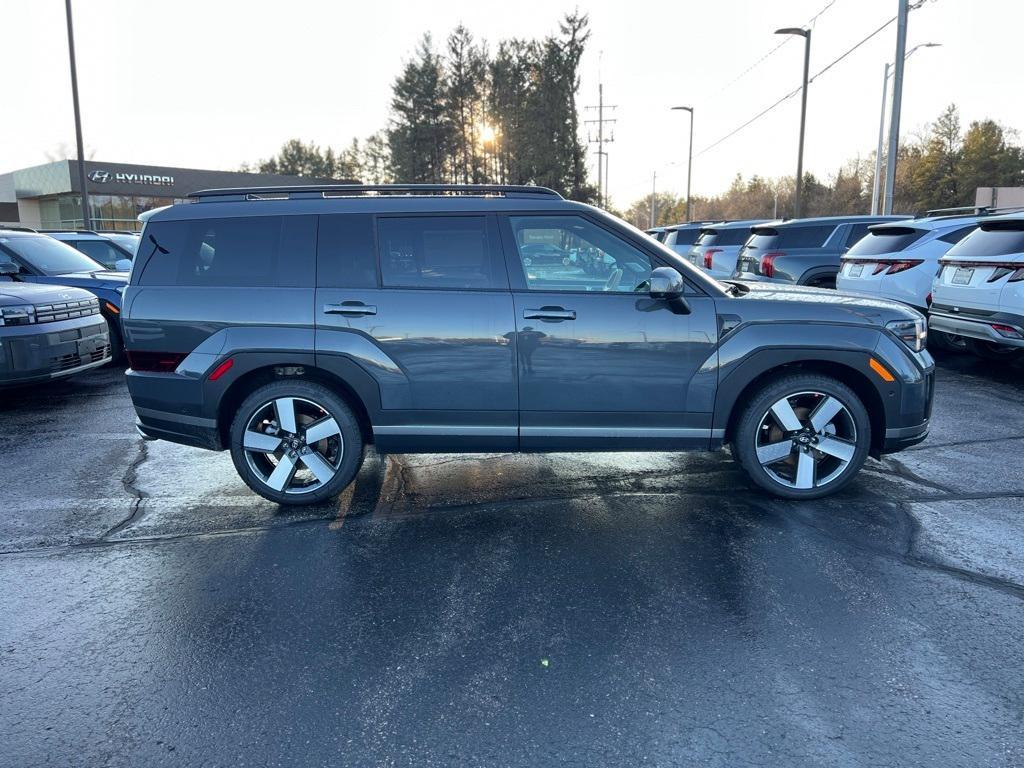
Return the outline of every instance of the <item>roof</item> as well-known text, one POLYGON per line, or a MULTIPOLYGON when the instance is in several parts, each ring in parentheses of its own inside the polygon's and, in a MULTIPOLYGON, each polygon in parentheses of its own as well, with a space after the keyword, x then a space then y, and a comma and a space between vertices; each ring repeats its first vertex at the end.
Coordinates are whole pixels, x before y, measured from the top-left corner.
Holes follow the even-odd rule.
POLYGON ((829 224, 834 225, 846 223, 894 223, 911 219, 910 215, 840 215, 838 216, 828 216, 774 220, 761 223, 757 226, 776 228, 786 228, 794 226, 823 225, 829 224))
POLYGON ((751 219, 749 220, 737 220, 721 222, 717 222, 704 225, 700 228, 708 230, 730 229, 747 227, 747 228, 766 223, 768 221, 761 219, 751 219))
POLYGON ((976 215, 966 216, 935 216, 884 222, 872 227, 872 231, 894 226, 906 228, 929 230, 944 228, 952 228, 975 224, 980 220, 996 218, 976 215))
POLYGON ((667 231, 676 231, 704 227, 708 225, 723 223, 715 220, 702 221, 684 222, 661 228, 667 231))

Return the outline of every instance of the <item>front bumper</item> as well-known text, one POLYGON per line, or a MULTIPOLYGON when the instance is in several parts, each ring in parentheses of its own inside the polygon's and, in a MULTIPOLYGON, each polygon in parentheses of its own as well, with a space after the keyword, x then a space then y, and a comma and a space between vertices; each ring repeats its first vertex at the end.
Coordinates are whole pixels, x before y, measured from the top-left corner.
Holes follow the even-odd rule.
POLYGON ((1012 347, 1024 348, 1024 338, 1018 339, 1006 338, 991 326, 997 324, 1015 328, 1024 337, 1024 317, 1009 313, 998 312, 986 313, 984 318, 961 315, 937 310, 933 307, 929 315, 929 329, 937 331, 987 341, 1012 347))
POLYGON ((63 378, 106 364, 111 360, 110 340, 107 325, 98 314, 87 318, 79 318, 49 323, 4 327, 0 336, 0 387, 17 386, 63 378))

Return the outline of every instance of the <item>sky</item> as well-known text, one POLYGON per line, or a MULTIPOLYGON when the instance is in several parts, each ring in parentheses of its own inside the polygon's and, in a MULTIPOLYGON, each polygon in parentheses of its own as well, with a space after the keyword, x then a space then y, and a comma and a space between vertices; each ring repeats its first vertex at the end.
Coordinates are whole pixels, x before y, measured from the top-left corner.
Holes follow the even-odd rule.
MULTIPOLYGON (((541 37, 556 30, 560 16, 576 7, 589 15, 592 34, 581 67, 580 107, 597 103, 598 81, 603 82, 606 104, 615 105, 614 142, 608 145, 610 196, 620 208, 650 192, 654 172, 658 191, 685 192, 688 115, 668 109, 681 104, 695 107, 693 194, 721 193, 736 176, 795 174, 800 103, 797 95, 713 149, 705 149, 801 83, 803 40, 774 36, 775 28, 804 25, 825 8, 813 25, 810 68, 812 76, 896 14, 898 0, 677 0, 673 2, 521 0, 508 5, 460 0, 347 2, 326 0, 76 0, 74 5, 79 84, 86 154, 105 161, 230 170, 275 153, 283 142, 293 137, 340 148, 387 125, 391 83, 425 31, 440 43, 459 22, 492 45, 506 37, 541 37)), ((1022 0, 927 0, 909 15, 908 47, 932 41, 942 47, 922 49, 907 61, 902 118, 903 135, 919 133, 951 102, 959 106, 963 123, 990 117, 1014 129, 1024 129, 1019 36, 1024 24, 1022 0)), ((0 173, 42 162, 75 145, 63 0, 0 0, 0 68, 5 84, 0 125, 0 173)), ((869 154, 876 145, 884 63, 894 59, 895 22, 809 86, 805 170, 829 178, 849 159, 869 154)), ((596 180, 596 155, 589 161, 596 180)))

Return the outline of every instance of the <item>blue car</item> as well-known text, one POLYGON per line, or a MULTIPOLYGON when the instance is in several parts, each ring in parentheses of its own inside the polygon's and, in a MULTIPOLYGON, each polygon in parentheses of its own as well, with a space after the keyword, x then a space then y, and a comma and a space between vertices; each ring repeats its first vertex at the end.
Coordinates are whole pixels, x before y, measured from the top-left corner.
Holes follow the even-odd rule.
POLYGON ((108 270, 90 257, 70 246, 46 235, 28 231, 0 228, 0 254, 8 257, 19 269, 16 279, 22 282, 80 287, 99 297, 102 315, 109 325, 111 345, 114 359, 118 359, 124 354, 120 318, 123 291, 128 281, 128 273, 108 270))

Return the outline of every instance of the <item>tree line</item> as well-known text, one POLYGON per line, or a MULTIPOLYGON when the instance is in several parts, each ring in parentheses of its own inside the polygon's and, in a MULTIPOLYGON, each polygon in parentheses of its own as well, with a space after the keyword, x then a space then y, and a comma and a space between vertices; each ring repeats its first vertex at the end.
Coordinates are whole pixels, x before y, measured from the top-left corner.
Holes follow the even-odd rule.
MULTIPOLYGON (((1024 185, 1024 149, 1017 142, 1016 133, 989 119, 972 122, 964 132, 956 105, 950 105, 934 122, 927 125, 923 134, 901 142, 896 170, 893 212, 921 214, 928 210, 974 205, 976 188, 983 187, 1024 185)), ((693 196, 692 215, 695 220, 712 220, 790 217, 794 208, 794 177, 767 178, 756 175, 746 178, 738 173, 728 190, 719 196, 693 196)), ((849 160, 830 181, 823 181, 809 173, 804 174, 804 216, 863 214, 870 213, 876 155, 873 151, 869 156, 849 160)), ((686 198, 665 192, 654 196, 657 226, 685 221, 686 198)), ((648 195, 632 203, 621 215, 636 226, 649 227, 652 198, 648 195)))
POLYGON ((392 85, 389 124, 374 135, 338 150, 295 139, 286 142, 277 155, 246 166, 243 170, 338 179, 358 179, 366 183, 474 183, 533 184, 549 187, 574 200, 589 201, 596 199, 597 188, 588 181, 585 145, 581 142, 576 98, 579 87, 579 64, 590 35, 587 16, 573 11, 560 21, 557 32, 541 39, 509 39, 500 41, 493 50, 460 24, 437 50, 429 34, 424 36, 392 85))

